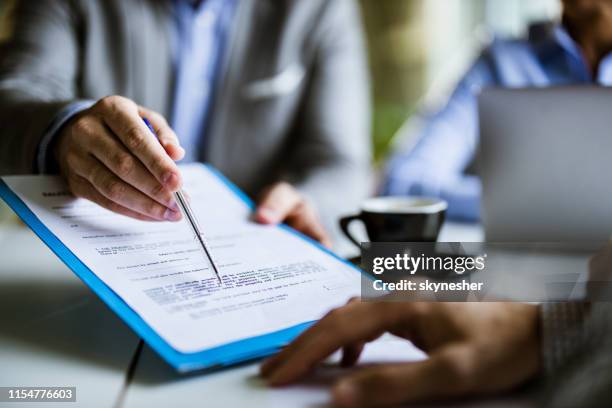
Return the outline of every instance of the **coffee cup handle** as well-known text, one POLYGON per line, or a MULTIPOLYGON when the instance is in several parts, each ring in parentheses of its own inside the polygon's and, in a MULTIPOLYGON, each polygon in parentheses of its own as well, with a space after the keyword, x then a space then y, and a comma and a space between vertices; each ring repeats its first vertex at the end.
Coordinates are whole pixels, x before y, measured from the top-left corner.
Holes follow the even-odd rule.
POLYGON ((352 222, 356 220, 361 220, 361 215, 357 214, 358 215, 353 215, 342 217, 339 222, 342 231, 348 239, 354 243, 357 247, 360 247, 361 245, 352 235, 349 230, 349 227, 352 222))

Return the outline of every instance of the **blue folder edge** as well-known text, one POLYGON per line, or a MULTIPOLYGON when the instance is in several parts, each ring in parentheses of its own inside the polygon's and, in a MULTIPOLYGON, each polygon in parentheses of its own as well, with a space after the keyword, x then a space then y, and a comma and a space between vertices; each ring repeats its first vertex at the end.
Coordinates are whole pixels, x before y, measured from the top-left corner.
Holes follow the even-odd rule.
MULTIPOLYGON (((313 321, 303 323, 278 331, 237 341, 194 353, 182 353, 177 351, 152 329, 138 314, 98 277, 54 235, 35 215, 19 197, 0 178, 0 196, 12 209, 57 256, 116 314, 168 363, 178 371, 183 372, 227 366, 267 356, 277 351, 314 323, 313 321)), ((243 192, 218 171, 209 165, 203 165, 251 208, 255 208, 253 201, 243 192)), ((296 235, 361 273, 361 270, 346 260, 338 256, 312 239, 285 225, 279 226, 296 235)))

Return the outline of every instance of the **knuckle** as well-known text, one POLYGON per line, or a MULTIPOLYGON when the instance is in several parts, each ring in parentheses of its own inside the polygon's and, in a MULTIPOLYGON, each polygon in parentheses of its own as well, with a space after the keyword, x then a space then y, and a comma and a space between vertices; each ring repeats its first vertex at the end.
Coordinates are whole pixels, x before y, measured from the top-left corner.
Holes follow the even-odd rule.
POLYGON ((342 332, 346 329, 345 325, 346 321, 346 315, 345 311, 347 310, 346 306, 344 307, 336 308, 329 312, 327 317, 327 321, 330 326, 341 332, 342 332))
POLYGON ((117 96, 113 95, 109 96, 107 96, 102 98, 98 101, 97 105, 104 110, 112 110, 115 106, 117 102, 117 96))
POLYGON ((135 163, 133 159, 128 155, 122 152, 118 152, 120 153, 116 153, 112 161, 115 162, 117 167, 117 172, 122 176, 130 176, 134 171, 135 167, 135 163))
POLYGON ((323 317, 320 322, 323 325, 330 326, 334 326, 336 323, 338 319, 339 312, 339 308, 334 308, 326 313, 323 317))
POLYGON ((146 213, 154 216, 158 218, 163 218, 165 211, 165 209, 160 205, 151 200, 147 200, 149 201, 144 205, 144 209, 146 213))
POLYGON ((71 129, 72 133, 76 135, 85 135, 89 134, 92 128, 90 121, 90 119, 84 116, 82 117, 76 118, 72 124, 71 129))
POLYGON ((163 185, 159 183, 155 183, 155 184, 151 190, 150 194, 154 197, 162 197, 168 200, 171 198, 166 189, 163 185))
POLYGON ((121 183, 115 180, 109 180, 104 183, 102 187, 109 198, 114 201, 118 200, 122 197, 124 193, 124 189, 121 183))
POLYGON ((118 110, 122 106, 126 104, 127 99, 121 96, 117 95, 111 95, 103 97, 99 100, 98 104, 100 108, 106 111, 114 111, 118 110))
POLYGON ((133 151, 141 149, 145 141, 142 134, 138 128, 134 127, 128 129, 125 133, 125 138, 126 144, 129 149, 133 151))

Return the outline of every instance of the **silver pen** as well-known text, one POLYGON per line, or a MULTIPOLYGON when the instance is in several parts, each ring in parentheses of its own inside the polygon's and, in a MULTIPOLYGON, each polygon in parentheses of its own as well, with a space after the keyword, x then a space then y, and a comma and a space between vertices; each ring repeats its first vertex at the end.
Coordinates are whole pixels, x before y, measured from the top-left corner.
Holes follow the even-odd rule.
MULTIPOLYGON (((194 213, 183 191, 179 190, 173 194, 179 208, 185 218, 186 218, 202 249, 210 263, 219 283, 222 284, 222 279, 218 268, 211 255, 209 247, 202 233, 194 213)), ((159 142, 159 140, 156 133, 150 122, 145 118, 142 119, 159 142)))

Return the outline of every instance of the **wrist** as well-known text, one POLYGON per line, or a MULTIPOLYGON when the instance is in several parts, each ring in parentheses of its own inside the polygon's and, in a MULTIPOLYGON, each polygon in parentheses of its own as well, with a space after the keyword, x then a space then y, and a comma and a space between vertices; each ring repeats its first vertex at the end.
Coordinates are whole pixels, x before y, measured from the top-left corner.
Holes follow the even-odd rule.
POLYGON ((59 172, 59 153, 58 148, 60 136, 63 134, 67 124, 83 111, 92 106, 93 101, 83 100, 79 100, 65 105, 59 111, 47 129, 40 142, 38 149, 37 165, 38 171, 44 174, 51 174, 59 172))

